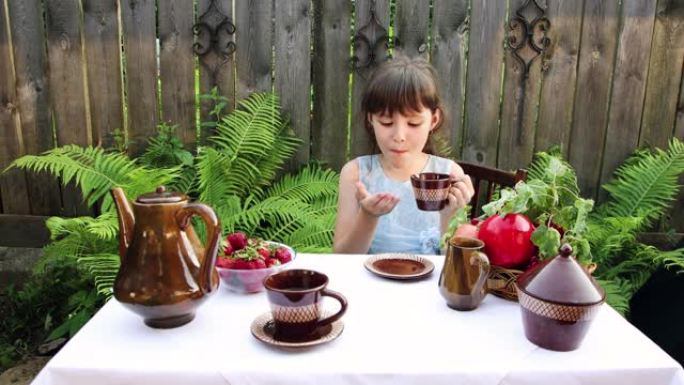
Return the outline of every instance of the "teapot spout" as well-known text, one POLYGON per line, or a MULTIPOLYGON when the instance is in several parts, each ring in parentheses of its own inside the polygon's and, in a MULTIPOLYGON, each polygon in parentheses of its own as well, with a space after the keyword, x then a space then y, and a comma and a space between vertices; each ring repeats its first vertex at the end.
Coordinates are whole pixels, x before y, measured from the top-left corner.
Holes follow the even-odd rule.
POLYGON ((111 192, 116 208, 118 216, 119 230, 119 250, 120 258, 123 259, 127 252, 132 240, 135 222, 135 218, 130 204, 127 199, 123 190, 117 187, 112 189, 111 192))

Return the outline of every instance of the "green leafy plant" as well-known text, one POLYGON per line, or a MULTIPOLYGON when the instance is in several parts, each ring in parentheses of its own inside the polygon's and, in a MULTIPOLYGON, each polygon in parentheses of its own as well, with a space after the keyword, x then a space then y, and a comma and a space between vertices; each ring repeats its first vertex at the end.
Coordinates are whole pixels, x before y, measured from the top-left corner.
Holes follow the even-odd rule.
POLYGON ((523 213, 539 224, 531 239, 539 248, 540 259, 556 255, 561 243, 571 243, 580 261, 597 263, 596 276, 607 291, 607 302, 624 315, 629 311, 629 300, 659 266, 684 270, 684 249, 663 251, 638 241, 638 233, 646 230, 667 213, 679 190, 677 179, 684 171, 684 143, 674 138, 666 150, 638 150, 615 171, 614 179, 603 187, 608 193, 608 199, 594 210, 592 200, 580 198, 576 175, 571 166, 556 153, 538 153, 529 167, 528 180, 517 184, 513 189, 502 189, 499 198, 483 207, 484 216, 512 213, 523 213))
MULTIPOLYGON (((56 260, 66 260, 76 268, 77 276, 86 279, 91 286, 68 293, 63 307, 70 310, 65 319, 51 325, 49 338, 72 335, 93 313, 93 307, 111 296, 113 283, 120 264, 117 245, 118 227, 115 209, 109 191, 114 187, 122 187, 130 200, 161 185, 167 185, 213 207, 219 217, 225 233, 240 230, 251 235, 284 243, 303 251, 331 251, 336 210, 338 174, 315 163, 307 164, 297 172, 277 178, 284 163, 293 155, 300 143, 281 114, 278 98, 273 94, 253 94, 228 115, 223 116, 222 98, 215 93, 208 97, 217 103, 211 114, 219 120, 208 126, 214 131, 206 146, 198 148, 196 157, 187 151, 175 134, 174 125, 160 124, 158 135, 150 140, 145 152, 139 159, 131 159, 121 152, 69 145, 53 149, 42 154, 20 157, 9 166, 32 171, 47 171, 67 184, 73 181, 79 186, 89 206, 99 205, 101 213, 98 217, 63 218, 53 217, 47 221, 52 241, 45 249, 45 258, 38 266, 44 266, 56 260)), ((197 223, 198 232, 202 233, 201 221, 197 223)))

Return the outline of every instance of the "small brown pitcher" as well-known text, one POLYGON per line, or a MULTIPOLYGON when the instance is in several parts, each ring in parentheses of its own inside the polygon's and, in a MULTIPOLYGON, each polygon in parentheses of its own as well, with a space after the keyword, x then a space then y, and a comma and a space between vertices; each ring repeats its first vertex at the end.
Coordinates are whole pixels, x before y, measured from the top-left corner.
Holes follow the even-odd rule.
POLYGON ((490 269, 490 264, 486 255, 480 251, 484 248, 484 243, 480 240, 474 238, 460 237, 454 237, 449 240, 444 263, 439 280, 439 287, 441 295, 447 300, 447 306, 457 310, 472 310, 477 308, 486 295, 486 282, 490 269))
POLYGON ((153 192, 139 196, 131 206, 121 188, 113 188, 112 194, 117 210, 119 222, 119 247, 121 265, 114 284, 114 297, 130 310, 142 316, 148 326, 158 328, 170 328, 186 324, 194 318, 196 309, 218 286, 219 280, 215 265, 221 228, 213 210, 204 204, 188 203, 188 197, 179 193, 167 192, 163 186, 153 192), (190 217, 197 214, 204 220, 207 230, 207 244, 204 248, 190 224, 190 217))

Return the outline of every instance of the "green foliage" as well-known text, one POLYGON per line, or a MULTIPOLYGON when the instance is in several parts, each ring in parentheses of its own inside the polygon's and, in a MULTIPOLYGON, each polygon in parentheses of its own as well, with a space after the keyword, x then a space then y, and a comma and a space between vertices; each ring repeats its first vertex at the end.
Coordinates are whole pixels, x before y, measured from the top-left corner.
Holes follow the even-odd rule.
POLYGON ((16 167, 36 172, 45 171, 59 178, 65 186, 73 180, 81 190, 88 206, 92 206, 102 200, 102 210, 106 212, 112 209, 113 202, 108 192, 115 186, 122 186, 130 195, 135 196, 151 191, 157 186, 167 184, 177 178, 179 173, 179 168, 151 168, 138 165, 135 161, 120 153, 109 153, 100 148, 88 147, 83 148, 76 145, 66 145, 45 152, 40 155, 26 155, 14 161, 8 168, 16 167))
POLYGON ((684 143, 673 138, 667 150, 638 150, 615 172, 614 179, 603 187, 609 193, 607 201, 593 211, 593 201, 579 197, 576 174, 570 165, 557 153, 538 153, 529 167, 528 180, 517 184, 514 189, 503 189, 498 199, 483 207, 486 216, 510 213, 523 213, 539 224, 532 236, 532 241, 540 250, 540 258, 555 256, 561 243, 570 243, 578 257, 585 262, 594 261, 598 266, 595 274, 606 290, 608 303, 625 315, 629 311, 629 299, 646 281, 659 266, 684 270, 684 249, 665 251, 640 243, 637 238, 638 233, 646 229, 667 214, 680 187, 677 183, 678 178, 684 171, 684 143), (561 226, 565 231, 562 239, 558 230, 551 225, 561 226))
POLYGON ((81 270, 74 259, 63 257, 46 259, 20 290, 10 286, 0 294, 0 310, 3 314, 0 318, 0 373, 11 366, 23 356, 32 352, 35 347, 44 341, 59 338, 73 336, 80 328, 102 304, 102 298, 96 295, 90 280, 81 270))
MULTIPOLYGON (((11 166, 34 171, 45 170, 60 178, 65 185, 74 178, 90 206, 102 200, 102 215, 96 218, 50 218, 47 223, 53 242, 45 248, 46 260, 64 256, 72 258, 93 281, 99 294, 108 298, 119 266, 117 246, 118 225, 109 190, 117 186, 122 187, 130 200, 161 185, 169 185, 213 207, 219 217, 225 232, 240 230, 252 235, 285 243, 302 250, 330 250, 336 209, 338 174, 313 163, 304 167, 296 174, 283 176, 277 183, 272 182, 284 164, 295 152, 301 141, 294 136, 281 114, 278 98, 273 94, 254 94, 240 103, 238 109, 226 116, 221 115, 227 102, 215 92, 207 97, 217 102, 211 114, 221 120, 211 125, 215 131, 207 146, 198 148, 198 156, 193 157, 174 134, 175 126, 162 123, 158 135, 151 139, 145 152, 138 160, 132 160, 120 153, 109 153, 99 148, 71 146, 60 147, 38 156, 25 156, 16 160, 11 166)), ((202 223, 197 221, 198 233, 203 234, 202 223)))

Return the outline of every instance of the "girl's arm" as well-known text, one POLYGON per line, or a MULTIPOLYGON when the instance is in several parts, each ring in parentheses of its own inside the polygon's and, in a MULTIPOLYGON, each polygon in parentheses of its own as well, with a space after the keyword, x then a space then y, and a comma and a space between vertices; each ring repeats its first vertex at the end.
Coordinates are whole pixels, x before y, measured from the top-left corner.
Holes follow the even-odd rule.
POLYGON ((349 253, 364 254, 368 252, 377 227, 379 216, 391 211, 399 200, 390 194, 383 193, 370 195, 366 190, 364 186, 359 183, 359 169, 357 160, 352 160, 341 169, 338 202, 338 206, 333 248, 334 253, 349 253))

